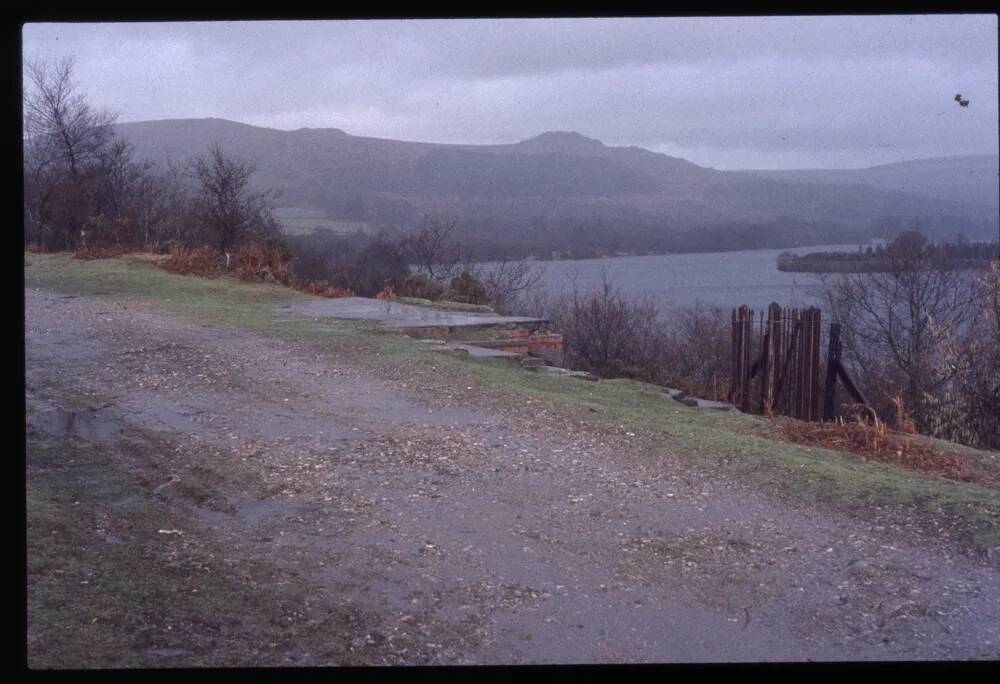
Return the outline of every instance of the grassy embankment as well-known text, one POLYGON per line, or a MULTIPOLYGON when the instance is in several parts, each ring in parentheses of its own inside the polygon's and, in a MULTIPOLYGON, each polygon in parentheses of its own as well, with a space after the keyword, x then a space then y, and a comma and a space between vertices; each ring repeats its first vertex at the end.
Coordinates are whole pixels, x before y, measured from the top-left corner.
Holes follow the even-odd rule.
MULTIPOLYGON (((118 300, 151 300, 164 310, 203 323, 244 328, 261 334, 306 342, 319 348, 364 352, 364 362, 387 367, 403 365, 418 372, 424 368, 438 378, 451 378, 488 396, 541 399, 574 418, 608 430, 636 432, 655 444, 658 440, 696 465, 797 503, 827 505, 864 514, 873 511, 926 524, 928 529, 948 528, 964 544, 980 551, 1000 544, 1000 491, 920 474, 889 464, 863 460, 853 454, 794 445, 751 434, 766 429, 766 419, 757 416, 694 410, 668 400, 662 392, 646 384, 625 380, 591 383, 572 378, 515 370, 504 361, 468 358, 428 352, 425 346, 403 336, 379 332, 372 323, 347 321, 317 320, 276 311, 274 307, 306 296, 283 287, 244 284, 232 278, 207 279, 177 276, 129 259, 78 261, 67 255, 25 255, 25 285, 87 296, 103 296, 118 300)), ((1000 470, 999 455, 947 444, 948 449, 975 459, 987 468, 1000 470)))

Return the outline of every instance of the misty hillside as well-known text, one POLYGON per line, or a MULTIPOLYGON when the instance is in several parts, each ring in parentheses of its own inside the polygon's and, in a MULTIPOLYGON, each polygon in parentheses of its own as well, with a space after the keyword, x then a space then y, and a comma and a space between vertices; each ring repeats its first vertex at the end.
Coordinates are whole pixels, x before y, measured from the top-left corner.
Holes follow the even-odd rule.
POLYGON ((1000 185, 998 181, 998 166, 1000 159, 995 155, 966 155, 891 163, 858 170, 807 170, 749 171, 749 173, 766 178, 815 183, 844 184, 861 184, 878 188, 912 193, 926 197, 955 200, 990 207, 995 211, 1000 204, 1000 185))
MULTIPOLYGON (((788 246, 857 241, 885 235, 914 222, 937 238, 961 232, 973 238, 990 238, 996 235, 997 216, 981 204, 958 201, 980 196, 964 188, 951 195, 929 180, 912 183, 888 180, 880 187, 815 177, 791 178, 707 169, 687 161, 635 147, 610 147, 576 133, 549 132, 512 145, 452 145, 408 142, 353 136, 338 129, 273 130, 217 119, 155 121, 120 124, 118 129, 135 144, 140 156, 159 162, 183 163, 217 141, 228 152, 257 163, 256 184, 280 190, 281 216, 298 216, 298 228, 331 224, 380 226, 407 231, 425 214, 456 218, 465 236, 487 254, 506 250, 544 255, 556 251, 584 256, 591 253, 689 251, 788 246)), ((921 167, 912 178, 936 177, 921 167)), ((964 164, 948 158, 941 164, 964 164)), ((964 176, 951 172, 952 181, 964 176)))

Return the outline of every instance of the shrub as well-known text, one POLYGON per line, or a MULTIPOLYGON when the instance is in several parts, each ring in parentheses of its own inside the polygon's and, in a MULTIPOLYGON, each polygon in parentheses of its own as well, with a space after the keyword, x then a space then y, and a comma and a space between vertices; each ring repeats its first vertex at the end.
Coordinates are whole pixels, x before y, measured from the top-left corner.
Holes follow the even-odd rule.
POLYGON ((445 295, 445 299, 452 301, 471 304, 486 304, 488 301, 487 293, 484 285, 477 277, 468 271, 465 271, 452 279, 449 290, 445 295))
POLYGON ((491 306, 501 313, 510 313, 515 306, 518 299, 536 288, 544 274, 544 267, 525 260, 515 260, 504 257, 490 264, 477 265, 475 274, 483 283, 491 306))
POLYGON ((87 218, 82 227, 81 238, 76 245, 80 247, 104 247, 108 248, 117 245, 137 245, 141 243, 135 224, 127 217, 112 218, 104 215, 95 215, 87 218))
MULTIPOLYGON (((304 282, 315 281, 328 281, 332 286, 361 291, 355 280, 356 264, 359 255, 369 240, 365 235, 353 235, 339 236, 327 231, 321 231, 310 235, 287 235, 284 239, 292 255, 295 274, 304 282)), ((383 283, 377 283, 371 294, 379 289, 383 283)))
POLYGON ((269 241, 263 244, 252 242, 240 245, 235 256, 235 268, 237 276, 242 280, 250 281, 277 283, 288 286, 292 284, 293 276, 290 266, 291 258, 287 248, 279 241, 269 241))
POLYGON ((111 258, 116 258, 122 256, 127 250, 121 245, 111 245, 107 246, 88 246, 78 247, 74 252, 74 259, 91 260, 111 258))
POLYGON ((888 396, 893 405, 895 412, 893 427, 897 431, 908 434, 916 434, 916 426, 911 414, 905 408, 904 401, 901 395, 897 393, 895 396, 888 396))
POLYGON ((938 396, 926 395, 924 404, 930 408, 928 421, 931 433, 935 436, 982 448, 1000 449, 1000 260, 994 260, 983 276, 976 278, 979 297, 969 323, 964 331, 949 331, 941 348, 942 359, 953 372, 951 381, 938 396))
POLYGON ((628 300, 605 279, 597 288, 584 294, 574 292, 572 297, 563 298, 562 311, 555 311, 552 319, 556 328, 564 337, 566 357, 575 367, 607 378, 626 377, 654 383, 661 380, 663 344, 662 324, 658 319, 655 304, 649 299, 628 300))
POLYGON ((731 334, 729 316, 721 309, 700 304, 694 307, 672 308, 663 318, 656 302, 648 297, 625 296, 604 277, 601 284, 589 290, 551 296, 544 292, 532 292, 521 298, 519 313, 548 319, 550 330, 563 334, 565 361, 569 368, 587 371, 606 378, 623 377, 659 384, 668 384, 694 396, 724 400, 728 390, 731 334))
POLYGON ((161 254, 171 254, 178 250, 182 249, 184 246, 181 242, 175 239, 170 239, 156 245, 156 253, 161 254))
POLYGON ((721 308, 699 302, 692 306, 671 308, 666 314, 661 324, 662 338, 662 381, 693 395, 709 399, 726 400, 729 391, 731 371, 731 322, 729 312, 721 308))
POLYGON ((224 271, 225 259, 217 249, 207 245, 197 248, 174 247, 169 256, 160 266, 168 271, 184 275, 193 275, 205 277, 213 277, 220 274, 224 271))
POLYGON ((890 397, 900 397, 910 411, 918 432, 947 437, 951 430, 937 423, 945 404, 955 404, 948 396, 955 388, 956 373, 961 369, 962 348, 976 341, 966 339, 970 331, 975 331, 982 340, 984 330, 976 331, 976 320, 983 294, 975 279, 953 258, 937 255, 920 233, 908 231, 898 235, 879 258, 879 272, 841 274, 834 276, 818 275, 832 320, 840 323, 844 354, 843 362, 860 388, 870 400, 878 415, 893 415, 894 407, 890 397), (959 356, 949 361, 948 346, 955 346, 959 356))
POLYGON ((407 277, 403 282, 400 293, 404 296, 432 300, 437 300, 444 294, 444 288, 439 284, 423 274, 415 273, 407 277))
POLYGON ((391 287, 392 286, 386 285, 382 290, 375 294, 375 298, 379 300, 386 301, 391 300, 396 298, 396 294, 391 287))
MULTIPOLYGON (((882 421, 872 421, 859 415, 853 421, 807 422, 784 418, 775 421, 772 435, 789 442, 853 452, 865 458, 892 462, 906 468, 954 480, 978 483, 988 487, 996 487, 999 479, 996 473, 968 456, 942 450, 907 438, 904 434, 891 430, 882 421)), ((868 411, 862 406, 856 406, 862 414, 868 411)))
POLYGON ((48 247, 45 244, 36 242, 30 242, 25 244, 25 251, 31 253, 48 253, 49 251, 48 247))
POLYGON ((319 280, 302 284, 297 288, 301 291, 310 294, 330 298, 343 298, 355 296, 351 290, 339 287, 330 286, 325 280, 319 280))
POLYGON ((390 242, 384 235, 379 235, 366 245, 349 269, 351 280, 347 285, 363 296, 372 296, 387 287, 395 291, 410 274, 407 261, 397 244, 390 242))

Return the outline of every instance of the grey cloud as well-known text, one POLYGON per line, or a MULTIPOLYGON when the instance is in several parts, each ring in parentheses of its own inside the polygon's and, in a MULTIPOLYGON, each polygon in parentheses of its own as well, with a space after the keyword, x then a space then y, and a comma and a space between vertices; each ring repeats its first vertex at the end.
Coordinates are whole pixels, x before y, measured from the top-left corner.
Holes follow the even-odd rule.
POLYGON ((996 16, 917 17, 756 18, 326 22, 255 22, 178 24, 28 25, 24 34, 26 55, 76 56, 80 83, 94 102, 118 112, 123 120, 216 116, 277 128, 340 127, 353 134, 417 140, 476 143, 511 142, 549 130, 575 130, 610 144, 636 145, 689 157, 693 161, 721 167, 857 166, 886 160, 886 155, 928 156, 997 151, 996 16), (957 91, 971 98, 972 106, 961 111, 951 99, 957 91))

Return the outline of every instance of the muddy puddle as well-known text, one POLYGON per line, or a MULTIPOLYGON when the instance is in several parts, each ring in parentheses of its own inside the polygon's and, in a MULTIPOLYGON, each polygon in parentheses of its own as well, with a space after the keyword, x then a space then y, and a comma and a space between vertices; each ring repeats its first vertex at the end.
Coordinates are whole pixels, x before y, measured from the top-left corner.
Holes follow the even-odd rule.
POLYGON ((36 412, 28 420, 28 425, 52 435, 78 438, 93 443, 107 442, 116 438, 124 432, 124 428, 119 419, 102 409, 68 410, 57 408, 36 412))
POLYGON ((227 511, 214 510, 206 507, 195 507, 195 512, 201 519, 213 524, 237 522, 252 528, 275 526, 283 527, 290 523, 301 522, 315 513, 315 504, 297 499, 273 498, 271 499, 249 499, 231 502, 227 511))

